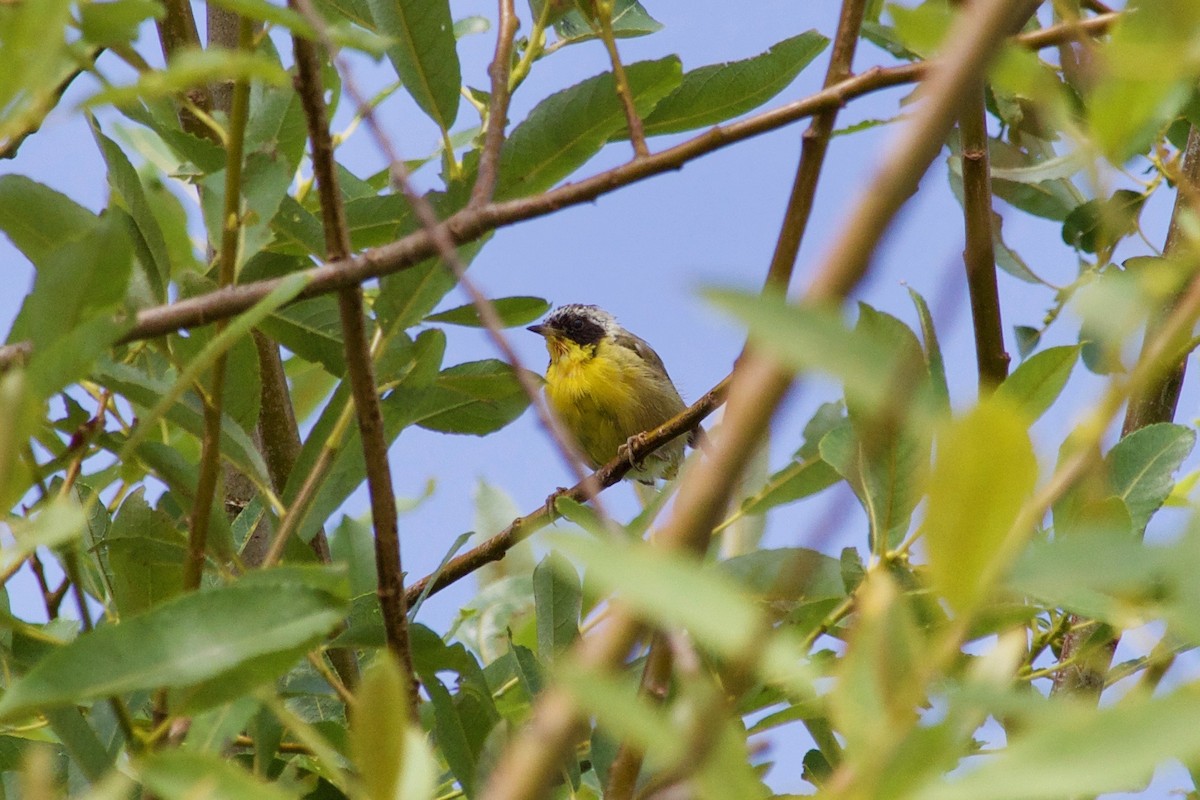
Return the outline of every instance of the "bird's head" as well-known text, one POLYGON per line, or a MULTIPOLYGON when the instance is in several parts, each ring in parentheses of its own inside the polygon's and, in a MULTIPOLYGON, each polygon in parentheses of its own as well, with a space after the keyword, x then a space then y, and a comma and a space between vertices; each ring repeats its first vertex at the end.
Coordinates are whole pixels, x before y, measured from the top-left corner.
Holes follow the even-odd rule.
POLYGON ((558 358, 575 351, 582 351, 589 355, 594 354, 597 345, 604 339, 616 335, 621 329, 613 315, 595 305, 570 304, 557 308, 540 324, 530 326, 526 329, 544 337, 552 358, 558 358))

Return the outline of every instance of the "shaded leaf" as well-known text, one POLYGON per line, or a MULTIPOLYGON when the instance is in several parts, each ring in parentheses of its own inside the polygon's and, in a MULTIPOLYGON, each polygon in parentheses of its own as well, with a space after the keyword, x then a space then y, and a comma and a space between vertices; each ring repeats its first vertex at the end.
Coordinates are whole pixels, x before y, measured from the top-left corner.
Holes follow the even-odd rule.
POLYGON ((448 0, 367 0, 371 15, 379 32, 391 37, 395 43, 387 49, 387 54, 403 83, 419 107, 434 120, 443 131, 448 131, 455 121, 460 99, 461 73, 449 4, 448 0))

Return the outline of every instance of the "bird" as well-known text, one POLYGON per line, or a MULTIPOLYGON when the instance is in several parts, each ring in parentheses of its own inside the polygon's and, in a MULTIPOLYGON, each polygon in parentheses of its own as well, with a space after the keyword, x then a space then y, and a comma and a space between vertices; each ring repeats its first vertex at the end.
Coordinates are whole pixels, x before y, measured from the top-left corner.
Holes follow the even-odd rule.
MULTIPOLYGON (((642 433, 654 429, 687 408, 659 356, 646 341, 623 328, 612 314, 595 305, 567 304, 552 311, 542 322, 526 329, 544 337, 550 359, 545 375, 545 393, 549 406, 578 443, 589 465, 595 469, 618 455, 629 455, 642 433)), ((675 477, 684 455, 685 438, 678 437, 636 463, 630 458, 632 468, 626 476, 653 486, 657 478, 668 479, 675 477)), ((688 441, 695 446, 700 427, 689 433, 688 441)))

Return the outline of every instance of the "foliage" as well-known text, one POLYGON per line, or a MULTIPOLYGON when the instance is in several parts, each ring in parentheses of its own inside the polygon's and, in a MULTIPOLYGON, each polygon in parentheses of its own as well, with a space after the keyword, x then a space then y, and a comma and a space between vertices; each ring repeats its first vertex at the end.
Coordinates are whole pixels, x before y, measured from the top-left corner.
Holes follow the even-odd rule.
MULTIPOLYGON (((1011 38, 992 63, 980 105, 994 134, 972 143, 966 122, 944 138, 950 186, 969 220, 982 224, 991 262, 1040 295, 1044 324, 1016 329, 1022 363, 976 398, 952 395, 934 313, 913 290, 914 325, 880 309, 723 288, 706 295, 789 380, 822 375, 825 394, 797 442, 777 433, 755 473, 720 475, 721 518, 684 546, 671 533, 704 515, 675 513, 715 484, 677 495, 663 487, 632 520, 610 520, 576 493, 523 518, 498 488, 479 488, 477 538, 461 537, 408 601, 411 615, 443 582, 477 573, 479 588, 449 631, 389 617, 402 574, 386 529, 334 514, 366 482, 392 485, 377 459, 412 430, 487 437, 515 421, 536 397, 537 378, 504 359, 446 363, 465 327, 500 330, 536 321, 551 305, 530 295, 445 307, 464 270, 496 229, 619 189, 807 115, 824 114, 803 147, 829 138, 837 106, 912 77, 904 62, 940 58, 976 3, 865 4, 865 22, 847 32, 888 65, 806 105, 777 98, 829 48, 832 31, 782 31, 774 47, 724 63, 697 67, 668 52, 624 65, 617 42, 656 34, 664 25, 636 0, 529 0, 518 39, 502 18, 455 20, 449 0, 326 0, 277 6, 262 0, 210 0, 223 46, 199 47, 187 4, 143 0, 0 2, 0 146, 15 168, 0 177, 0 230, 37 271, 0 353, 0 501, 9 538, 0 554, 5 581, 27 569, 41 587, 47 620, 14 616, 5 587, 0 635, 0 794, 31 797, 508 798, 520 775, 535 775, 529 797, 689 797, 730 800, 782 797, 771 767, 789 768, 822 797, 1054 798, 1137 789, 1171 759, 1200 770, 1200 684, 1190 675, 1159 683, 1200 644, 1200 524, 1184 478, 1197 430, 1154 402, 1194 345, 1197 219, 1181 202, 1168 247, 1146 254, 1141 218, 1159 197, 1200 192, 1196 154, 1181 155, 1199 117, 1200 12, 1191 0, 1134 1, 1111 24, 1054 28, 1048 8, 1024 27, 1060 46, 1054 58, 1011 38), (338 105, 364 103, 330 46, 372 57, 438 132, 438 150, 360 177, 313 144, 338 105), (27 175, 20 148, 52 114, 86 114, 109 190, 101 213, 27 175), (998 213, 972 193, 978 164, 988 165, 992 202, 1008 216, 1047 223, 1078 259, 1075 277, 1056 287, 1004 241, 998 213), (827 554, 813 508, 834 486, 859 503, 857 546, 827 554), (604 47, 612 68, 528 99, 531 72, 552 76, 560 50, 604 47), (1073 429, 1045 430, 1073 376, 1087 370, 1106 386, 1073 429), (492 77, 465 70, 457 37, 493 27, 499 39, 492 77), (594 156, 680 133, 693 137, 602 173, 587 172, 594 156), (1121 687, 1099 705, 1051 686, 1081 668, 1121 687), (1138 627, 1153 643, 1109 671, 1111 638, 1138 627), (762 547, 765 519, 799 520, 798 546, 762 547), (806 752, 761 753, 758 742, 780 731, 796 732, 806 752), (290 53, 291 36, 317 49, 321 87, 290 53), (1116 438, 1106 433, 1125 402, 1152 408, 1116 438), (1174 528, 1143 542, 1165 504, 1180 508, 1174 528), (404 176, 429 163, 436 187, 418 196, 404 176), (553 510, 570 524, 518 546, 553 510), (554 741, 521 747, 533 716, 554 741), (503 132, 510 92, 530 101, 503 132), (341 241, 360 257, 321 267, 341 241), (78 106, 62 99, 76 79, 88 88, 78 106), (426 211, 452 224, 427 231, 426 211), (772 470, 769 452, 795 453, 772 470)), ((848 148, 880 123, 866 121, 838 131, 848 148)), ((724 424, 698 460, 724 455, 724 424)), ((1004 340, 976 316, 978 340, 1004 340)))

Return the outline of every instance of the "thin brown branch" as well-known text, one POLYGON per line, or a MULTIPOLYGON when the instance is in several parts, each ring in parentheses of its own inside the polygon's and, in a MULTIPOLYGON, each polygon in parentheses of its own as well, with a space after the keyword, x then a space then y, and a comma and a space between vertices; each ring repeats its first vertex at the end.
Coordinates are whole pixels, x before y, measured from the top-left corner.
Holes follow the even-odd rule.
POLYGON ((513 0, 499 0, 497 34, 495 53, 488 70, 491 83, 491 95, 488 110, 483 144, 476 181, 472 191, 469 207, 479 207, 491 201, 498 177, 499 153, 503 144, 510 98, 509 76, 511 67, 513 44, 518 25, 513 0))
POLYGON ((985 102, 983 81, 978 81, 973 88, 970 100, 964 107, 959 123, 961 145, 963 198, 966 246, 963 254, 972 314, 980 392, 987 392, 999 385, 1007 376, 1010 359, 1004 345, 1001 310, 998 292, 993 235, 993 212, 985 102))
MULTIPOLYGON (((1105 678, 1120 638, 1115 636, 1094 646, 1091 653, 1081 652, 1096 629, 1086 619, 1072 615, 1070 628, 1064 636, 1060 661, 1070 661, 1069 667, 1055 674, 1052 693, 1078 694, 1098 698, 1105 685, 1105 678)), ((1122 437, 1148 425, 1174 420, 1188 360, 1185 355, 1151 375, 1130 397, 1122 429, 1122 437)), ((1189 131, 1180 173, 1176 180, 1178 190, 1164 249, 1164 256, 1175 256, 1196 246, 1187 240, 1185 232, 1186 219, 1195 214, 1194 199, 1200 188, 1200 129, 1192 127, 1189 131)), ((1176 319, 1195 289, 1194 282, 1174 297, 1149 320, 1139 359, 1140 364, 1153 357, 1158 343, 1177 324, 1176 319)))
MULTIPOLYGON (((923 99, 850 214, 829 252, 821 261, 804 302, 821 306, 840 303, 865 275, 871 255, 898 209, 916 188, 953 123, 972 84, 1002 44, 1004 34, 1023 22, 1037 8, 1035 0, 979 0, 960 15, 945 40, 950 43, 939 65, 922 84, 923 99)), ((783 368, 751 351, 735 371, 727 411, 708 455, 683 476, 672 514, 653 540, 663 548, 702 553, 722 515, 732 490, 793 379, 783 368)), ((481 796, 487 800, 526 800, 542 796, 562 759, 568 755, 581 719, 569 692, 554 686, 545 692, 533 710, 530 725, 515 738, 498 762, 481 796)), ((601 632, 581 640, 573 653, 586 668, 613 669, 622 662, 641 627, 636 617, 619 609, 601 632)))
MULTIPOLYGON (((183 586, 185 591, 199 588, 204 567, 212 507, 220 480, 222 408, 226 373, 226 356, 222 353, 213 363, 203 413, 205 424, 196 493, 190 521, 187 552, 183 569, 183 586)), ((250 83, 243 77, 235 85, 231 109, 227 151, 222 235, 219 254, 219 284, 223 287, 231 286, 235 281, 236 262, 241 236, 241 202, 244 135, 249 115, 250 83)), ((239 24, 239 49, 248 50, 252 48, 253 24, 244 17, 239 24)), ((217 327, 218 334, 224 328, 226 320, 219 320, 217 327)))
MULTIPOLYGON (((365 311, 361 286, 342 287, 337 296, 345 349, 347 369, 362 444, 374 528, 377 575, 377 595, 383 617, 387 644, 403 667, 410 713, 415 720, 419 703, 409 642, 407 612, 404 593, 397 514, 387 453, 387 443, 365 323, 365 311)), ((341 199, 323 95, 316 45, 300 36, 293 36, 293 45, 297 70, 297 87, 308 126, 314 172, 322 213, 327 253, 331 260, 346 259, 350 253, 350 241, 344 208, 341 199)), ((293 0, 290 4, 295 9, 299 4, 293 0)))
MULTIPOLYGON (((660 703, 664 701, 668 693, 674 660, 672 648, 660 632, 653 637, 639 687, 639 693, 660 703)), ((610 800, 630 800, 634 795, 644 758, 644 751, 629 742, 624 742, 620 747, 611 765, 604 797, 610 800)))
MULTIPOLYGON (((163 0, 165 15, 156 23, 164 59, 169 62, 179 51, 187 49, 200 49, 201 45, 195 20, 189 0, 163 0)), ((181 108, 179 117, 184 130, 193 135, 213 141, 217 138, 214 131, 186 108, 181 108)), ((206 114, 211 113, 212 103, 207 87, 197 86, 186 91, 185 96, 188 102, 206 114)))
POLYGON ((626 73, 620 57, 612 24, 613 0, 596 0, 595 4, 596 16, 599 27, 599 37, 605 46, 612 67, 616 92, 623 109, 635 158, 644 158, 650 154, 646 141, 643 124, 636 107, 626 73))
MULTIPOLYGON (((687 409, 648 433, 643 440, 633 443, 630 458, 616 457, 561 495, 579 502, 585 502, 594 498, 594 494, 618 483, 632 467, 630 463, 639 461, 676 437, 687 434, 723 403, 730 379, 728 376, 687 409)), ((436 593, 488 564, 502 559, 510 549, 553 521, 546 505, 527 515, 516 519, 506 528, 474 548, 454 558, 438 573, 424 577, 409 586, 407 592, 409 605, 414 603, 427 588, 430 594, 436 593)))

